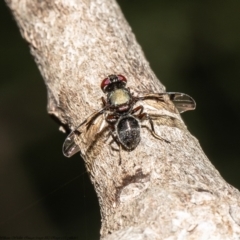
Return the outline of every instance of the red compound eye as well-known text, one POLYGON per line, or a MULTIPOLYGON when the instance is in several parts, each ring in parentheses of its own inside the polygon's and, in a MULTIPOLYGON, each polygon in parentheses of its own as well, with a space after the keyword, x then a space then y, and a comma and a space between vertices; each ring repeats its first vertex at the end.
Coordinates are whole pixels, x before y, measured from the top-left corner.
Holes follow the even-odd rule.
POLYGON ((105 91, 105 89, 111 82, 109 78, 105 78, 102 82, 101 84, 101 88, 104 93, 105 91))
POLYGON ((121 81, 127 83, 127 79, 122 75, 117 75, 119 81, 121 81))

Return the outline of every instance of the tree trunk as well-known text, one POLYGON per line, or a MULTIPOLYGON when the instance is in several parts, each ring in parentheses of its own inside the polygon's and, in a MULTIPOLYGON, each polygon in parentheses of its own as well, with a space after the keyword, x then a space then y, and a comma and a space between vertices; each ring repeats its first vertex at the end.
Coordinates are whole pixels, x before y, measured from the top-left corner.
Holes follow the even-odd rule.
MULTIPOLYGON (((101 210, 102 222, 101 235, 103 239, 233 239, 240 239, 240 213, 239 192, 231 186, 225 182, 204 154, 197 140, 187 131, 161 125, 161 134, 172 139, 170 144, 153 137, 147 128, 142 127, 141 142, 133 152, 121 151, 121 164, 119 164, 119 152, 115 143, 105 143, 104 138, 99 138, 91 154, 85 160, 91 179, 97 193, 101 210)), ((63 127, 73 129, 89 115, 102 107, 100 99, 103 94, 100 88, 101 80, 110 74, 124 74, 128 80, 128 86, 135 95, 140 95, 144 93, 163 92, 165 88, 158 80, 150 68, 148 63, 130 28, 117 4, 114 0, 69 0, 47 1, 17 0, 6 0, 16 20, 22 35, 29 44, 32 53, 44 79, 48 93, 48 113, 58 119, 63 127)))

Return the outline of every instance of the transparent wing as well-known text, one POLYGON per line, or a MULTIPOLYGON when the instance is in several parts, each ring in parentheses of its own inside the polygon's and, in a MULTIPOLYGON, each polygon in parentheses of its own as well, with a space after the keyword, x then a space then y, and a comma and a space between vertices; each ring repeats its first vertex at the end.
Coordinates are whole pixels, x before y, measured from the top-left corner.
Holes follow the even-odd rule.
POLYGON ((172 92, 167 92, 165 93, 159 93, 147 94, 143 96, 138 98, 138 100, 142 100, 147 105, 144 105, 145 112, 148 114, 151 123, 152 120, 152 132, 155 137, 159 136, 159 139, 164 139, 171 142, 175 139, 179 139, 181 135, 181 131, 169 132, 168 131, 168 135, 164 135, 163 126, 174 127, 184 131, 186 127, 179 115, 179 113, 186 112, 184 111, 195 110, 196 104, 193 98, 187 95, 182 93, 172 92), (178 135, 174 134, 178 132, 178 135), (169 135, 173 134, 173 136, 169 135))
POLYGON ((70 133, 64 142, 63 147, 63 153, 66 157, 70 157, 77 153, 77 152, 81 151, 81 154, 84 155, 85 153, 91 145, 95 140, 96 136, 106 127, 106 123, 104 114, 104 109, 100 109, 102 110, 96 112, 91 115, 74 130, 70 133))
POLYGON ((190 96, 186 94, 182 93, 174 92, 169 92, 165 93, 170 97, 170 99, 174 104, 176 108, 177 108, 180 113, 191 110, 194 110, 196 107, 196 103, 194 99, 190 96))
POLYGON ((188 95, 183 93, 175 92, 168 92, 164 93, 159 93, 147 94, 142 97, 139 97, 139 100, 155 100, 156 104, 152 103, 153 104, 156 106, 157 105, 163 109, 164 109, 168 110, 172 112, 176 112, 174 109, 174 108, 170 102, 171 101, 178 110, 179 112, 180 113, 191 110, 194 110, 196 107, 196 103, 194 99, 188 95))

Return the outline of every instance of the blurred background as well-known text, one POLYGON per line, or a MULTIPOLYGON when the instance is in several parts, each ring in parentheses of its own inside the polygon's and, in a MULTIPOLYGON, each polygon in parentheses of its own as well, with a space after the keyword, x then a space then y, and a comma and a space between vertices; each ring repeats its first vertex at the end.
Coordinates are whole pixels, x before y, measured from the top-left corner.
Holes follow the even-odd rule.
MULTIPOLYGON (((84 163, 76 156, 70 159, 63 158, 61 150, 65 135, 58 131, 58 125, 47 116, 46 107, 47 102, 45 86, 26 43, 21 37, 18 29, 8 9, 2 0, 0 6, 0 26, 1 32, 0 47, 0 169, 0 236, 13 237, 35 237, 71 237, 77 239, 99 239, 100 215, 97 199, 92 186, 85 171, 84 163)), ((209 1, 194 0, 171 1, 155 0, 148 1, 140 0, 118 0, 120 5, 154 71, 169 91, 183 92, 193 96, 197 103, 197 111, 185 113, 183 117, 191 133, 198 138, 205 153, 227 182, 240 189, 240 113, 240 29, 240 0, 220 1, 215 0, 209 1)))

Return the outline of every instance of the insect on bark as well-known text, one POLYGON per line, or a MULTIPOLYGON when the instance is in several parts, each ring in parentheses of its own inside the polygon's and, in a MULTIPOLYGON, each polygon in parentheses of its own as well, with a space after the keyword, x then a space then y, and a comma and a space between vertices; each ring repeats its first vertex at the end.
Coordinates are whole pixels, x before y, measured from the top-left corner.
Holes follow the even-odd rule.
POLYGON ((137 147, 141 139, 141 121, 148 121, 150 124, 150 131, 153 136, 158 139, 166 142, 170 142, 155 132, 154 123, 160 123, 163 118, 167 119, 164 124, 174 121, 174 117, 170 117, 159 113, 158 109, 165 109, 174 113, 180 113, 191 110, 194 110, 196 106, 194 99, 186 94, 175 92, 155 93, 151 93, 140 96, 135 96, 131 93, 129 88, 126 88, 127 80, 123 75, 110 75, 106 78, 102 80, 101 87, 102 91, 106 94, 106 99, 102 96, 103 108, 95 112, 91 115, 74 130, 67 137, 63 145, 63 153, 66 157, 70 157, 80 151, 83 158, 93 142, 97 140, 102 131, 107 128, 113 139, 118 145, 127 151, 132 151, 137 147), (136 103, 142 101, 156 111, 152 112, 144 111, 144 107, 141 105, 136 106, 136 103), (75 141, 80 138, 82 144, 81 149, 75 141), (165 100, 170 100, 171 104, 165 100))

